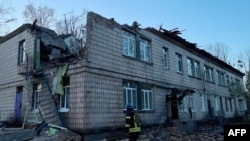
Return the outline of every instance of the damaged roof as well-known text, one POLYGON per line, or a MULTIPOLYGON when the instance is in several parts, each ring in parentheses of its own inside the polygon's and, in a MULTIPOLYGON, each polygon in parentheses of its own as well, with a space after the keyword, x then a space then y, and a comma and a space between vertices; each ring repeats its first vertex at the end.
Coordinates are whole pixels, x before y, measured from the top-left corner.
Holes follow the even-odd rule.
POLYGON ((47 28, 37 26, 37 25, 28 24, 24 24, 9 34, 0 38, 0 44, 8 40, 24 31, 28 29, 30 29, 31 32, 39 36, 44 45, 47 46, 55 47, 62 50, 66 50, 67 47, 63 39, 55 33, 56 32, 52 30, 47 28))
POLYGON ((196 47, 196 43, 191 43, 182 38, 176 34, 171 32, 172 31, 164 30, 164 32, 154 29, 156 28, 149 27, 144 29, 160 37, 165 40, 169 41, 175 44, 177 43, 181 43, 183 48, 191 50, 197 52, 197 53, 207 57, 208 58, 216 62, 217 63, 222 65, 228 69, 241 76, 242 76, 246 75, 237 69, 233 67, 227 63, 221 60, 209 53, 204 50, 200 49, 196 47))

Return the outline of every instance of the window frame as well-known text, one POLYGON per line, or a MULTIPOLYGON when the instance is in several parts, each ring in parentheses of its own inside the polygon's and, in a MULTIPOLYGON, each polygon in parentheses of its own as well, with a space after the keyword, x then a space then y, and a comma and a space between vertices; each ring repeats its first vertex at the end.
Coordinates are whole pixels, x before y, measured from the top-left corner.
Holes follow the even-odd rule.
POLYGON ((219 103, 219 96, 214 96, 215 106, 215 111, 219 112, 218 111, 220 110, 219 103))
POLYGON ((122 36, 123 44, 123 49, 122 53, 123 55, 131 57, 136 58, 136 35, 128 31, 124 30, 123 31, 123 38, 122 36), (127 53, 124 51, 127 50, 127 53), (132 53, 131 51, 132 48, 132 53), (131 45, 133 46, 130 46, 131 45))
POLYGON ((25 46, 26 42, 27 41, 23 40, 19 42, 18 49, 18 63, 16 64, 21 65, 25 64, 25 62, 27 59, 26 58, 26 54, 25 49, 26 51, 26 44, 25 46))
POLYGON ((70 106, 70 86, 68 85, 66 86, 64 86, 64 94, 63 95, 59 95, 59 110, 57 111, 62 112, 68 112, 70 107, 69 104, 70 106))
POLYGON ((153 95, 152 88, 149 86, 144 86, 146 85, 142 86, 141 91, 141 110, 153 110, 153 95))
POLYGON ((205 73, 204 72, 205 76, 204 76, 206 81, 210 82, 214 82, 214 75, 213 68, 208 66, 204 65, 204 69, 205 73))
POLYGON ((150 41, 147 40, 143 38, 140 38, 139 46, 140 50, 140 60, 143 61, 147 62, 151 62, 151 48, 150 41))
POLYGON ((125 81, 123 85, 123 91, 124 105, 124 109, 126 109, 126 105, 127 103, 131 103, 134 107, 134 109, 137 109, 138 108, 137 101, 137 87, 138 87, 136 83, 131 81, 125 81))
POLYGON ((201 106, 201 111, 203 112, 207 111, 205 109, 205 99, 204 94, 200 94, 200 98, 201 106))
POLYGON ((176 63, 176 69, 177 73, 183 73, 183 66, 182 55, 178 53, 175 53, 176 63))
POLYGON ((189 106, 191 107, 188 107, 192 109, 191 110, 192 112, 196 112, 195 99, 194 95, 189 95, 189 106))
POLYGON ((32 111, 32 112, 36 113, 39 112, 38 104, 40 100, 40 97, 41 93, 40 95, 42 87, 41 83, 35 83, 37 84, 33 84, 33 88, 32 99, 32 103, 31 101, 32 105, 32 109, 31 107, 32 111))
POLYGON ((201 77, 200 68, 200 62, 197 61, 189 57, 187 57, 187 61, 188 71, 188 75, 193 77, 200 78, 201 77))
POLYGON ((182 103, 180 107, 181 107, 181 112, 187 112, 187 107, 188 109, 187 104, 186 97, 187 99, 186 95, 182 100, 182 103))
POLYGON ((122 44, 123 48, 122 53, 124 56, 133 58, 133 59, 147 63, 152 63, 152 49, 151 40, 139 33, 134 31, 134 32, 127 29, 123 29, 122 44), (130 50, 131 47, 133 51, 132 53, 128 50, 130 50))
POLYGON ((225 74, 221 71, 217 70, 217 77, 218 85, 225 86, 226 85, 225 78, 225 74))
POLYGON ((168 48, 163 47, 162 50, 163 56, 163 60, 164 68, 169 69, 169 53, 168 48))

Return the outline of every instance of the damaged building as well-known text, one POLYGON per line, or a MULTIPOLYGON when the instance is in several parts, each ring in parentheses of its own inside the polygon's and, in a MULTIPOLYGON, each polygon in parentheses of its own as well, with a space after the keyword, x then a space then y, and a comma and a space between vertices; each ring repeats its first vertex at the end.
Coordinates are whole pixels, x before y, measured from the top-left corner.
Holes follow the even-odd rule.
POLYGON ((108 19, 93 12, 89 12, 86 21, 86 39, 77 39, 71 35, 58 35, 52 30, 32 24, 25 24, 0 39, 1 56, 0 81, 0 121, 6 121, 10 120, 28 123, 44 121, 52 125, 63 127, 76 131, 82 134, 99 131, 124 127, 124 112, 126 103, 132 103, 141 117, 143 126, 157 125, 169 121, 197 121, 219 117, 232 118, 235 114, 243 116, 246 109, 246 100, 242 97, 236 97, 231 85, 232 83, 238 86, 243 85, 243 73, 205 51, 197 48, 195 44, 187 41, 179 36, 178 30, 157 29, 150 27, 142 29, 136 21, 131 25, 121 25, 113 19, 108 19))

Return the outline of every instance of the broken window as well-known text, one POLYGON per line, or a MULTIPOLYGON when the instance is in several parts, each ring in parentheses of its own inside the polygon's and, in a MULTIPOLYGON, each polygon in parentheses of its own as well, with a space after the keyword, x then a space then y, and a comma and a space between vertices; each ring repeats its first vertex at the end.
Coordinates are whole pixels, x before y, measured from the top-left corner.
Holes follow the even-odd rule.
POLYGON ((151 62, 151 48, 150 41, 138 33, 134 33, 130 32, 124 30, 123 33, 123 55, 135 58, 135 59, 146 62, 151 62))
POLYGON ((142 85, 141 95, 142 97, 142 110, 152 110, 153 108, 153 99, 151 87, 147 85, 142 85))
POLYGON ((129 32, 123 31, 123 55, 124 55, 132 57, 134 57, 135 59, 136 55, 136 44, 135 35, 129 32))
POLYGON ((151 53, 150 55, 151 50, 149 41, 146 40, 142 38, 140 40, 140 60, 148 62, 152 61, 151 60, 151 53))
POLYGON ((24 64, 26 59, 25 50, 25 40, 23 40, 19 42, 18 53, 18 65, 24 64))
POLYGON ((59 106, 60 104, 59 111, 62 112, 68 112, 70 107, 69 108, 70 102, 70 78, 68 76, 64 76, 66 77, 63 77, 63 86, 64 84, 63 89, 63 95, 59 94, 60 102, 60 103, 59 106))
POLYGON ((34 112, 38 112, 38 104, 40 100, 41 86, 41 84, 33 84, 33 88, 32 101, 32 111, 34 112))
POLYGON ((123 88, 124 102, 124 108, 125 108, 127 103, 131 103, 134 107, 136 110, 137 108, 137 84, 133 82, 124 82, 123 88))
POLYGON ((178 53, 176 53, 176 71, 180 73, 184 72, 183 71, 182 57, 182 55, 178 53))
POLYGON ((211 67, 205 66, 204 65, 205 76, 205 80, 210 82, 214 82, 214 76, 213 69, 211 67))
POLYGON ((163 56, 164 68, 169 68, 169 61, 168 63, 169 60, 168 49, 163 47, 162 52, 163 52, 163 56))

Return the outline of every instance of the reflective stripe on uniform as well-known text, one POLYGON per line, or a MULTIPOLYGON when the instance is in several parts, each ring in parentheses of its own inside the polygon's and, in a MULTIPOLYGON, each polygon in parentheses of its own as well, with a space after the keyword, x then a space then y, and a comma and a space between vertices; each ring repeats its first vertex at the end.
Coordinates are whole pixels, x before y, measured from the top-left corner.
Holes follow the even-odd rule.
MULTIPOLYGON (((138 124, 134 119, 134 124, 133 122, 134 126, 133 128, 129 128, 129 132, 131 133, 136 132, 140 132, 141 130, 140 124, 139 126, 138 124)), ((135 115, 134 118, 135 120, 135 115)))

